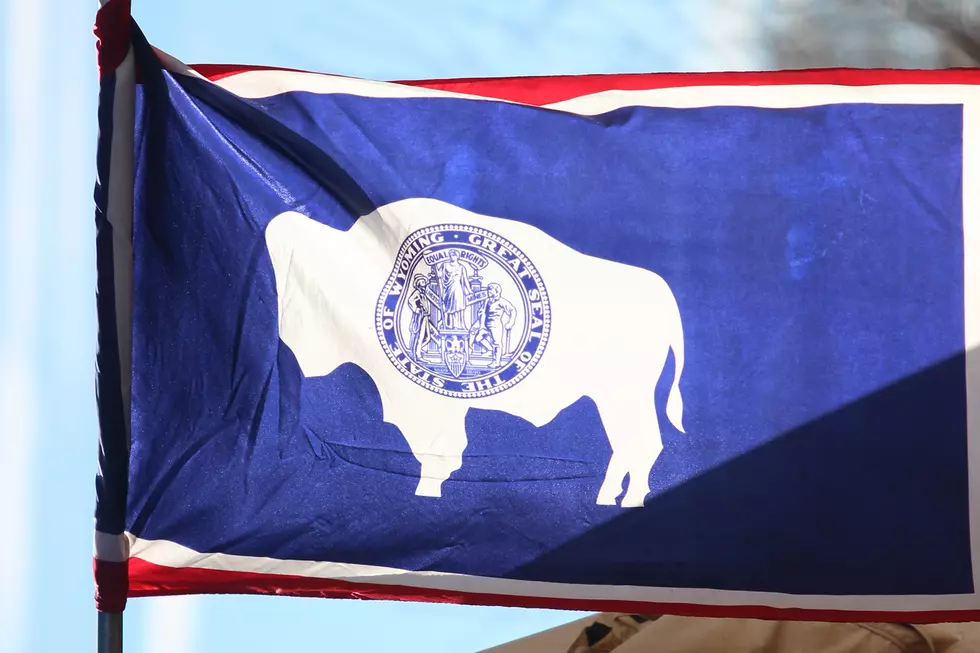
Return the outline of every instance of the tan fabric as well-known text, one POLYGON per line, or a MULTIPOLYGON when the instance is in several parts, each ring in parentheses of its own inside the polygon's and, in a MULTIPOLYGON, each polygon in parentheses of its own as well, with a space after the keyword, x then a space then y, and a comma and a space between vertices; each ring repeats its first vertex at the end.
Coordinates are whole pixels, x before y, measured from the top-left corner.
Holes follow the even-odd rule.
POLYGON ((902 624, 872 623, 834 623, 691 618, 665 616, 644 618, 618 614, 603 614, 598 616, 579 634, 566 653, 967 653, 980 652, 977 647, 959 638, 948 630, 936 627, 919 627, 902 624))
POLYGON ((619 651, 619 646, 638 633, 640 629, 650 618, 637 615, 613 614, 600 615, 580 633, 570 648, 568 653, 608 653, 615 650, 619 651))

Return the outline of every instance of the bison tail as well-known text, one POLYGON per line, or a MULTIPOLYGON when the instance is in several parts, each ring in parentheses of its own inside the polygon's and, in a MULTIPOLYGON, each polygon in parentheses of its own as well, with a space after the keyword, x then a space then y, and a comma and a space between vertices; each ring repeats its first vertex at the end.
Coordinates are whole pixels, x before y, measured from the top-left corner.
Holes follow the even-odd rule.
POLYGON ((666 405, 666 414, 669 420, 681 433, 685 432, 682 424, 683 410, 683 402, 679 387, 679 383, 684 363, 684 347, 682 326, 679 311, 675 303, 674 310, 674 326, 670 343, 670 347, 674 354, 674 378, 669 393, 666 405))

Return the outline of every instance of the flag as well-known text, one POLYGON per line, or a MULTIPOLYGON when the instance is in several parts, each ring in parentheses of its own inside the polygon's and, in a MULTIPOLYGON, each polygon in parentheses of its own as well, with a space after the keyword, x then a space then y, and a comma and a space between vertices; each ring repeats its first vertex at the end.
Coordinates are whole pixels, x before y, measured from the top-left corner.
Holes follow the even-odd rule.
POLYGON ((975 71, 827 71, 683 75, 633 75, 384 82, 278 69, 184 64, 151 48, 111 1, 99 19, 118 45, 102 48, 98 207, 100 467, 95 563, 100 610, 121 610, 127 597, 185 593, 250 593, 395 599, 654 613, 844 620, 933 621, 980 618, 974 558, 980 538, 976 343, 979 331, 977 243, 980 102, 975 71))

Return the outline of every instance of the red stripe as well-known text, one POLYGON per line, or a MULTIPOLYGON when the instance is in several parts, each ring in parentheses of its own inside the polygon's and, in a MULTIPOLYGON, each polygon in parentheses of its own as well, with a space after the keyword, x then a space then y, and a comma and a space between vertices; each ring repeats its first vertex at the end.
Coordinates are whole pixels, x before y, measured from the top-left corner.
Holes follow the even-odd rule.
POLYGON ((299 69, 263 66, 244 66, 233 64, 196 64, 188 66, 205 77, 213 81, 245 72, 254 71, 264 71, 299 72, 309 72, 299 69))
POLYGON ((192 594, 254 594, 311 597, 371 599, 589 611, 690 616, 841 622, 867 621, 921 623, 980 621, 980 610, 958 610, 906 612, 823 610, 756 606, 715 606, 681 603, 663 603, 611 600, 572 599, 518 596, 351 582, 309 577, 194 568, 171 568, 134 558, 129 561, 129 596, 134 597, 192 594))
POLYGON ((93 559, 93 571, 95 582, 95 597, 96 607, 99 612, 120 612, 124 610, 129 592, 128 577, 128 567, 126 562, 112 562, 103 560, 93 559))
POLYGON ((96 37, 97 62, 100 79, 116 70, 128 53, 131 42, 131 0, 110 0, 98 10, 93 31, 96 37))
MULTIPOLYGON (((400 81, 396 83, 535 105, 544 105, 594 93, 611 90, 645 90, 676 87, 705 86, 745 86, 823 84, 854 86, 893 84, 980 84, 980 69, 912 70, 870 69, 813 69, 768 72, 662 73, 531 77, 484 78, 400 81)), ((192 66, 196 71, 214 81, 245 72, 260 70, 302 71, 270 67, 252 66, 199 64, 192 66)))

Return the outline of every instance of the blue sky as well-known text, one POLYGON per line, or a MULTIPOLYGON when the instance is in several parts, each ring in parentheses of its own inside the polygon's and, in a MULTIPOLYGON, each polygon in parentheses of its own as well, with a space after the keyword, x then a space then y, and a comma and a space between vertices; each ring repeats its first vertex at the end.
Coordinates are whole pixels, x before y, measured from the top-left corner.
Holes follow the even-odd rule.
MULTIPOLYGON (((4 420, 0 438, 0 641, 8 653, 95 650, 95 614, 92 600, 91 549, 97 433, 94 390, 95 339, 93 190, 95 163, 97 83, 91 30, 96 0, 3 0, 0 163, 2 167, 0 289, 0 410, 4 420)), ((762 59, 752 46, 755 15, 738 10, 755 2, 661 1, 497 0, 422 0, 406 3, 377 0, 282 0, 273 4, 251 0, 134 0, 134 14, 151 43, 186 62, 249 63, 295 67, 382 79, 759 68, 762 59), (707 12, 722 4, 728 12, 707 12)), ((579 613, 421 604, 254 597, 191 597, 132 601, 126 615, 126 649, 151 653, 237 650, 242 652, 292 649, 453 652, 474 651, 580 617, 579 613)))

